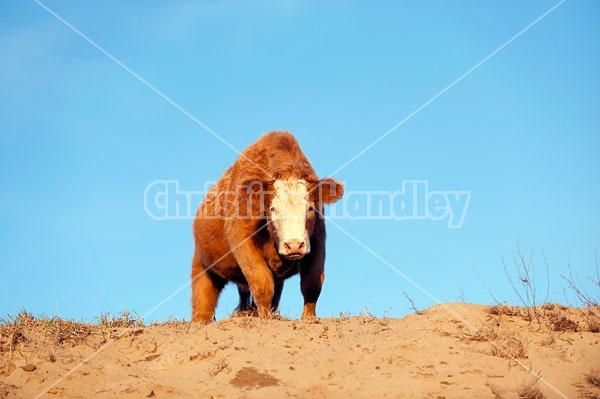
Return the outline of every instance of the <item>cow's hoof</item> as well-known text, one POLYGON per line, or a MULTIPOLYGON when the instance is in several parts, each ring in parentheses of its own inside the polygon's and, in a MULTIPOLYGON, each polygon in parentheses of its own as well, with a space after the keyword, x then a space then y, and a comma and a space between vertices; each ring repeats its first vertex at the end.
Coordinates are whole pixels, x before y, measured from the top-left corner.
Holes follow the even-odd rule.
POLYGON ((313 322, 313 323, 317 323, 319 322, 319 318, 315 315, 302 315, 301 318, 302 321, 313 322))
POLYGON ((237 310, 237 309, 232 312, 231 317, 259 317, 258 312, 256 309, 242 310, 237 310))
POLYGON ((192 319, 193 324, 194 323, 205 324, 209 324, 216 321, 214 317, 210 318, 208 318, 196 317, 192 319))

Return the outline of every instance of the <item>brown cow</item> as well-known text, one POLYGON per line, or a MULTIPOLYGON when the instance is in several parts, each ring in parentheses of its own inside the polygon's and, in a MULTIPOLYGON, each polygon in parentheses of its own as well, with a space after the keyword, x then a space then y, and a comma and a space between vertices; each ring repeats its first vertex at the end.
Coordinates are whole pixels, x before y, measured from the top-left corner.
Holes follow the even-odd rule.
POLYGON ((278 307, 284 280, 300 272, 301 291, 304 298, 303 319, 315 316, 315 309, 324 278, 325 246, 325 225, 323 215, 323 205, 337 201, 343 195, 343 184, 333 179, 327 178, 320 180, 292 134, 285 132, 272 132, 262 136, 253 144, 246 148, 233 165, 209 191, 198 209, 193 226, 195 249, 192 265, 192 320, 206 323, 213 321, 219 294, 229 280, 239 286, 240 302, 238 310, 248 310, 252 298, 261 317, 266 317, 278 307))

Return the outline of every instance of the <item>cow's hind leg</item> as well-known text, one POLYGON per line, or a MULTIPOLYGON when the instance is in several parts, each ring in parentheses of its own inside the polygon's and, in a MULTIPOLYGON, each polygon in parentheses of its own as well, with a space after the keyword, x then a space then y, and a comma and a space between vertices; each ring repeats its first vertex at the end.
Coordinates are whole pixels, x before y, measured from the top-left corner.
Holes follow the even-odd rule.
POLYGON ((235 311, 243 312, 252 310, 253 305, 251 296, 249 288, 246 286, 238 285, 239 300, 239 304, 235 311))
POLYGON ((233 313, 234 315, 238 314, 247 315, 253 315, 254 312, 257 316, 256 306, 251 296, 250 290, 248 286, 238 285, 239 303, 233 313))
POLYGON ((192 321, 195 322, 209 323, 213 321, 215 316, 215 311, 220 293, 227 281, 216 276, 211 275, 201 267, 193 267, 192 276, 192 321))
POLYGON ((283 288, 284 284, 283 280, 275 283, 274 290, 274 294, 271 303, 271 308, 272 312, 276 312, 278 309, 283 288))
MULTIPOLYGON (((257 306, 252 297, 249 287, 240 285, 238 285, 239 303, 235 310, 234 310, 233 314, 241 314, 254 316, 258 316, 257 306)), ((274 289, 274 293, 273 298, 271 302, 271 311, 275 313, 278 309, 283 288, 284 282, 282 281, 275 284, 274 289)))
POLYGON ((324 269, 319 267, 311 267, 301 271, 301 290, 304 300, 304 305, 301 319, 310 319, 316 317, 316 304, 321 292, 322 285, 324 280, 324 269))

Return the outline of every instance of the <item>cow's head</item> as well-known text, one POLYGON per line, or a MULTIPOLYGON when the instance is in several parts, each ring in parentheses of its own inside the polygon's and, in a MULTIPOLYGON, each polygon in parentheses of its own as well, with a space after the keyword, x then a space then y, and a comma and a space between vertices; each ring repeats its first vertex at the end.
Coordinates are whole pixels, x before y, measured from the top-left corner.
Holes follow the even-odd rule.
POLYGON ((321 217, 323 210, 323 205, 335 202, 342 197, 344 188, 342 183, 330 178, 326 178, 316 182, 309 182, 303 179, 274 180, 271 199, 267 207, 267 214, 270 219, 269 231, 274 240, 279 254, 289 259, 299 259, 310 252, 310 239, 316 218, 321 217))

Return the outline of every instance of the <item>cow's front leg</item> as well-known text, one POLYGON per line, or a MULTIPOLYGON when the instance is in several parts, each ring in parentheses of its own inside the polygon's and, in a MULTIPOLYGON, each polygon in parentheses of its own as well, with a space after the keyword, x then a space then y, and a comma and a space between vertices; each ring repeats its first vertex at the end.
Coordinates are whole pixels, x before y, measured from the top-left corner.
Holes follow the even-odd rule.
POLYGON ((247 281, 252 296, 256 305, 259 316, 265 318, 270 316, 271 312, 271 305, 275 290, 275 286, 273 276, 271 271, 252 241, 252 240, 245 237, 238 237, 237 244, 232 252, 247 281))
POLYGON ((249 284, 250 291, 260 317, 265 318, 269 317, 271 315, 272 303, 275 291, 273 277, 271 272, 263 261, 263 265, 257 264, 250 265, 245 272, 243 267, 242 269, 249 284))
MULTIPOLYGON (((255 316, 257 315, 257 306, 251 295, 249 287, 245 286, 238 285, 239 301, 238 307, 234 310, 233 314, 243 314, 255 316)), ((284 283, 285 282, 281 281, 275 283, 274 289, 274 293, 271 304, 271 312, 277 312, 279 305, 284 283)))
POLYGON ((316 316, 316 304, 321 292, 324 279, 324 268, 312 265, 312 267, 302 268, 301 271, 301 290, 304 300, 304 305, 301 319, 305 320, 317 317, 316 316))

